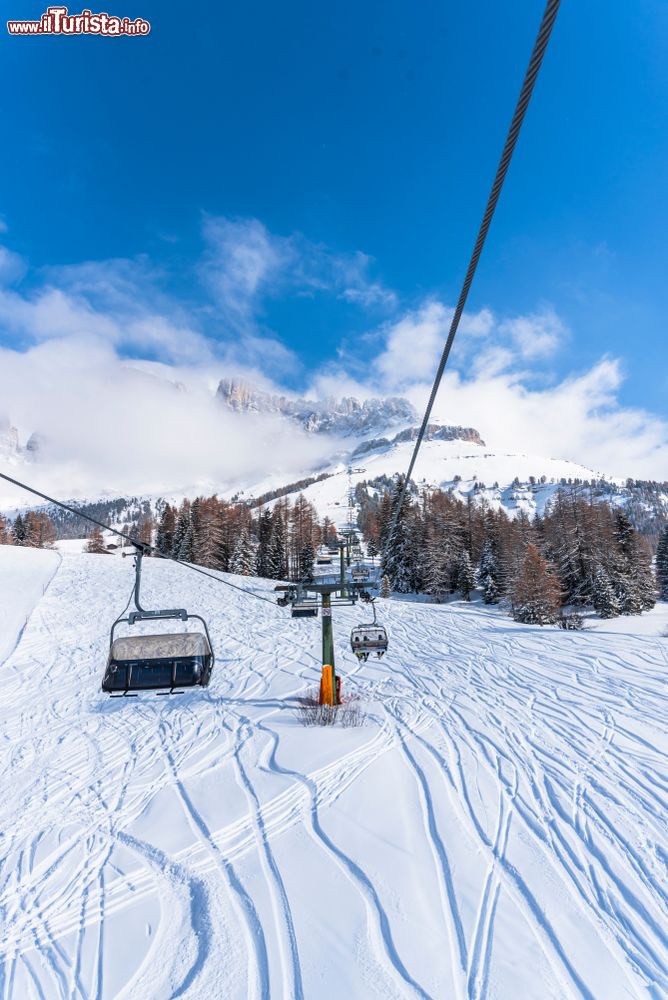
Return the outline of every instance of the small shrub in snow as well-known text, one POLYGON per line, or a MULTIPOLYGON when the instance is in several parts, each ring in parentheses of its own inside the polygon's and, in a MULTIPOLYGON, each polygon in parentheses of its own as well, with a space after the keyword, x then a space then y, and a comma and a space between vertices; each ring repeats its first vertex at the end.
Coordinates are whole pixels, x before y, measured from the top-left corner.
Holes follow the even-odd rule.
POLYGON ((569 613, 565 613, 560 616, 557 623, 559 627, 565 630, 584 630, 584 618, 579 612, 574 611, 569 613))
POLYGON ((330 726, 337 723, 344 728, 352 728, 362 726, 366 718, 366 714, 363 710, 358 695, 354 694, 344 695, 339 706, 319 705, 319 695, 316 689, 310 691, 299 699, 300 704, 296 711, 296 717, 302 726, 330 726))

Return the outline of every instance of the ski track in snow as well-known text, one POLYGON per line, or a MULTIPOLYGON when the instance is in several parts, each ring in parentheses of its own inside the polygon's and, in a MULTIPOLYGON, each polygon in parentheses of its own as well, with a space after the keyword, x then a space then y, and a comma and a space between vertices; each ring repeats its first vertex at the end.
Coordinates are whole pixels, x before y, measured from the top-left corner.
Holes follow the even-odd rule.
MULTIPOLYGON (((120 559, 67 555, 56 568, 39 565, 32 612, 17 603, 16 643, 2 664, 0 782, 0 998, 16 998, 327 997, 504 998, 659 998, 668 996, 668 699, 668 640, 653 636, 598 629, 583 634, 517 626, 494 609, 393 600, 379 610, 390 631, 390 650, 384 660, 359 664, 345 646, 357 609, 336 609, 337 661, 345 689, 361 693, 369 715, 363 728, 303 729, 295 719, 296 697, 319 682, 320 622, 292 621, 287 613, 150 559, 146 571, 145 602, 184 604, 208 617, 218 658, 209 689, 176 696, 110 700, 99 691, 111 622, 128 597, 131 571, 120 559)), ((0 585, 6 587, 12 575, 0 552, 0 585)), ((256 580, 241 583, 266 594, 271 585, 256 580)))

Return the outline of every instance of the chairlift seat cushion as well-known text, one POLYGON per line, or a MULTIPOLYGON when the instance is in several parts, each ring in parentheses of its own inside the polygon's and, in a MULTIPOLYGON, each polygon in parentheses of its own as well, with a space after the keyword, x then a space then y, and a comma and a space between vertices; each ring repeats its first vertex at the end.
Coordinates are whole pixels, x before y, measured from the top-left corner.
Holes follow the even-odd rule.
POLYGON ((139 659, 158 659, 206 656, 212 654, 205 635, 197 632, 185 632, 183 633, 126 636, 115 639, 111 648, 110 659, 117 661, 133 661, 139 659))

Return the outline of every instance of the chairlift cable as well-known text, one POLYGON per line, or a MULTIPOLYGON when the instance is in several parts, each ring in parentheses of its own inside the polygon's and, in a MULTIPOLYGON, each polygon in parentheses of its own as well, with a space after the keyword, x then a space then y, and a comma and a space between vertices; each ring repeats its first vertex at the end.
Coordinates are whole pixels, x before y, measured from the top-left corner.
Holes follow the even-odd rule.
POLYGON ((424 436, 435 400, 465 306, 471 286, 517 141, 560 5, 560 0, 547 0, 546 6, 499 163, 456 307, 417 438, 394 512, 385 546, 391 543, 398 522, 399 514, 424 436))
POLYGON ((153 545, 134 538, 129 535, 86 514, 74 507, 58 500, 20 481, 0 472, 0 478, 99 527, 125 540, 135 547, 139 547, 159 558, 177 563, 177 564, 200 574, 228 587, 275 607, 274 601, 219 577, 203 568, 161 552, 153 545))

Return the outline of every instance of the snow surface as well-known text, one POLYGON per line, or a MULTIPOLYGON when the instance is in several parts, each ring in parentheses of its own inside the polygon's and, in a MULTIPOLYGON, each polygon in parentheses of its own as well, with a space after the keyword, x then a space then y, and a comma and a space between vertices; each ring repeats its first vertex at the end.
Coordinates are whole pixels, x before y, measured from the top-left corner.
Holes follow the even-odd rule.
MULTIPOLYGON (((484 498, 491 509, 497 510, 503 507, 511 517, 523 510, 530 516, 543 513, 546 505, 558 489, 561 479, 594 480, 601 475, 586 467, 570 461, 516 453, 496 455, 487 448, 468 441, 435 441, 423 442, 413 477, 419 487, 451 489, 454 495, 464 500, 472 494, 478 503, 484 498), (545 477, 546 483, 529 484, 529 476, 545 477), (476 484, 484 483, 486 488, 473 493, 476 484), (512 486, 517 476, 522 486, 512 486)), ((316 508, 320 517, 328 517, 341 530, 348 520, 348 465, 333 466, 333 475, 300 491, 316 508)), ((403 442, 353 460, 353 468, 364 471, 351 473, 350 480, 353 486, 380 476, 392 477, 408 468, 414 442, 403 442)), ((273 479, 264 481, 245 492, 244 496, 258 496, 279 485, 274 474, 273 479)), ((267 506, 272 507, 278 501, 272 501, 267 506)))
MULTIPOLYGON (((361 728, 302 728, 295 718, 295 698, 319 678, 319 620, 292 621, 288 613, 167 563, 146 560, 143 598, 149 607, 183 603, 208 617, 217 657, 210 689, 171 697, 108 698, 100 692, 110 624, 128 600, 132 570, 129 561, 66 553, 44 595, 45 565, 28 550, 0 549, 0 604, 36 603, 17 646, 1 666, 0 724, 4 746, 0 799, 0 987, 4 998, 337 998, 658 998, 668 995, 667 887, 668 739, 666 606, 640 619, 620 619, 580 634, 518 625, 494 609, 460 603, 438 606, 419 601, 379 601, 391 646, 384 660, 359 664, 346 647, 347 635, 364 610, 335 608, 337 662, 346 690, 361 693, 369 715, 361 728)), ((270 596, 272 583, 227 577, 259 595, 270 596)))
POLYGON ((14 648, 32 610, 53 577, 60 561, 60 556, 54 551, 20 548, 2 545, 0 549, 0 662, 4 661, 14 648))

